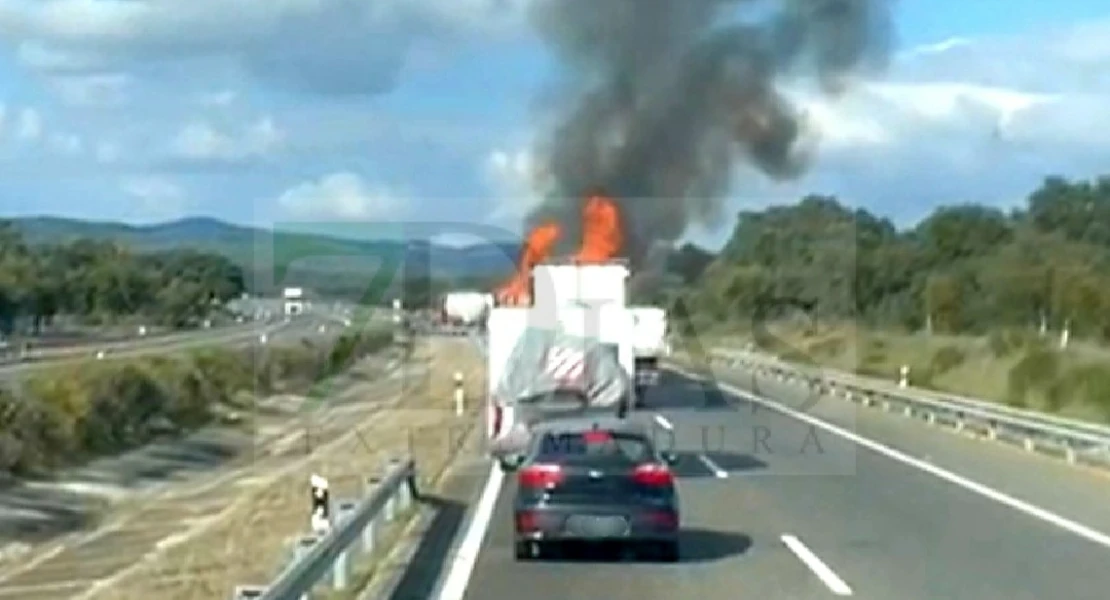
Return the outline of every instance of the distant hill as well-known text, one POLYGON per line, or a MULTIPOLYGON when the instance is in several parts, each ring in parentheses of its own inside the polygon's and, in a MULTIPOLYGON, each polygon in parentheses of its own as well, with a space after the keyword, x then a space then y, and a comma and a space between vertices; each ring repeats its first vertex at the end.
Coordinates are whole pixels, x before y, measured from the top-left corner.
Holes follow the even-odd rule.
POLYGON ((113 222, 96 222, 54 217, 28 217, 11 220, 31 243, 63 243, 81 238, 90 238, 117 241, 138 251, 155 251, 176 248, 192 248, 220 253, 253 271, 266 270, 273 264, 340 272, 373 270, 381 263, 396 264, 401 260, 406 267, 419 269, 422 263, 429 263, 432 275, 438 277, 492 277, 509 272, 519 252, 519 244, 481 244, 464 247, 441 246, 424 240, 408 241, 364 240, 311 233, 275 231, 232 224, 208 217, 193 217, 159 224, 139 226, 113 222))

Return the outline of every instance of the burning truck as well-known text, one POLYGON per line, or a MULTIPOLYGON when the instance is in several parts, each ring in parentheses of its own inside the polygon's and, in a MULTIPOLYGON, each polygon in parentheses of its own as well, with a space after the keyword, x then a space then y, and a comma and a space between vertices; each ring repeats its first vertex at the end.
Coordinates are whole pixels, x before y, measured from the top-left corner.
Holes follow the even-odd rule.
POLYGON ((515 275, 496 292, 496 306, 490 310, 487 323, 488 435, 497 451, 526 442, 529 422, 540 416, 549 417, 552 410, 606 409, 622 414, 636 404, 636 379, 635 317, 627 302, 627 283, 630 273, 627 262, 618 257, 623 242, 617 205, 603 194, 594 194, 585 201, 581 248, 572 256, 558 260, 550 257, 561 234, 559 226, 550 222, 539 225, 528 234, 515 275))

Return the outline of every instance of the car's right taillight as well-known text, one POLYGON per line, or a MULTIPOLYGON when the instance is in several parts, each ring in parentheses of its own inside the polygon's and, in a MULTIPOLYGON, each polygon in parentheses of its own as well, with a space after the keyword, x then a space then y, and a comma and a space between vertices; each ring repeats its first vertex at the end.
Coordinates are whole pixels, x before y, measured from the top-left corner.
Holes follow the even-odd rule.
POLYGON ((633 481, 638 484, 646 487, 661 488, 666 488, 674 485, 674 477, 672 472, 664 465, 649 463, 650 464, 640 465, 633 471, 632 476, 633 481))
POLYGON ((550 489, 559 485, 564 479, 564 474, 560 465, 546 464, 535 464, 527 467, 518 472, 518 483, 522 488, 536 490, 550 489))

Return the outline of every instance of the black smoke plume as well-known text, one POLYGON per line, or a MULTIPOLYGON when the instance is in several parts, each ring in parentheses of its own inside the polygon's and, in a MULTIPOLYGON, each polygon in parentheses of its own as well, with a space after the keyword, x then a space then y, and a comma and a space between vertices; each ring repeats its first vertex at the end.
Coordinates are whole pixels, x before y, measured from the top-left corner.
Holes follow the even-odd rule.
POLYGON ((785 77, 813 76, 827 94, 841 94, 858 75, 884 66, 892 41, 887 0, 534 0, 532 24, 562 66, 557 99, 566 110, 538 148, 547 178, 553 183, 553 192, 528 219, 528 226, 553 217, 563 226, 564 253, 578 244, 583 195, 599 186, 620 203, 626 236, 626 254, 635 264, 645 262, 653 247, 678 240, 692 223, 719 224, 736 165, 746 163, 776 180, 797 177, 810 160, 804 146, 804 118, 776 88, 785 77))

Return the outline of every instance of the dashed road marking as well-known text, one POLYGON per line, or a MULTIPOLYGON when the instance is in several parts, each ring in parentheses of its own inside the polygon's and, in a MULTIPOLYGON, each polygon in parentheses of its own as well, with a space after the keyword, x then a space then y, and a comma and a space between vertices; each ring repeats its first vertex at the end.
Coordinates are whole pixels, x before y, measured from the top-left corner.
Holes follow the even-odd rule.
POLYGON ((825 563, 796 537, 792 535, 785 534, 781 536, 781 541, 837 596, 852 596, 852 589, 825 563))
POLYGON ((698 458, 701 463, 712 472, 715 477, 723 479, 728 477, 728 472, 723 469, 713 461, 705 454, 698 454, 698 458))

